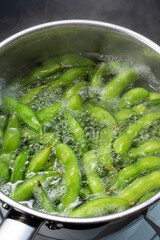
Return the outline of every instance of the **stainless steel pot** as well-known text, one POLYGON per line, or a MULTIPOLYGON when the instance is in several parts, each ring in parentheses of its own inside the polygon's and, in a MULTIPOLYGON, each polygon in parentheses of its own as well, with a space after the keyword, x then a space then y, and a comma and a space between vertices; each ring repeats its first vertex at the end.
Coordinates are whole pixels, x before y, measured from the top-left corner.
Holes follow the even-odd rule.
MULTIPOLYGON (((120 57, 123 59, 139 63, 147 64, 151 69, 157 78, 160 76, 160 47, 148 39, 137 33, 122 27, 102 22, 83 20, 71 20, 67 21, 62 21, 47 23, 30 28, 20 32, 12 36, 0 43, 0 77, 1 85, 6 84, 19 72, 25 71, 36 61, 40 59, 46 59, 51 56, 67 53, 79 52, 105 54, 120 57)), ((10 239, 11 235, 14 240, 22 240, 30 239, 37 227, 45 220, 49 220, 49 226, 53 228, 57 225, 61 228, 61 224, 84 228, 89 227, 93 227, 98 224, 114 221, 125 218, 138 213, 147 208, 158 200, 160 200, 160 193, 158 193, 150 199, 139 205, 122 212, 101 217, 89 218, 71 218, 59 217, 39 212, 24 206, 13 200, 1 193, 0 194, 0 200, 4 203, 4 207, 10 207, 11 209, 10 213, 0 227, 0 239, 3 240, 10 239)))

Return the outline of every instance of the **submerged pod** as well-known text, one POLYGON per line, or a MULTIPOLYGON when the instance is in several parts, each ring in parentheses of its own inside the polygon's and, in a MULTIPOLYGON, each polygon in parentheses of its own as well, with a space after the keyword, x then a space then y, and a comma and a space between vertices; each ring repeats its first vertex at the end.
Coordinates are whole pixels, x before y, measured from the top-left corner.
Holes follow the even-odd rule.
POLYGON ((9 181, 9 168, 5 163, 1 162, 0 163, 0 183, 5 183, 9 181))
POLYGON ((47 194, 44 189, 41 183, 39 182, 41 181, 38 181, 37 186, 34 188, 33 193, 34 198, 37 204, 38 209, 39 209, 44 212, 49 213, 54 213, 57 211, 54 208, 52 203, 48 197, 47 194))
POLYGON ((21 97, 20 102, 24 104, 29 105, 34 99, 43 88, 47 86, 47 85, 44 86, 36 87, 29 90, 25 95, 21 97))
POLYGON ((69 129, 73 135, 75 139, 75 140, 77 144, 78 142, 79 148, 80 146, 83 151, 86 151, 86 145, 85 147, 86 143, 85 138, 84 131, 81 126, 78 122, 72 115, 69 111, 65 109, 64 114, 65 119, 67 123, 69 129))
POLYGON ((152 113, 145 114, 145 115, 141 117, 132 124, 125 129, 122 135, 120 135, 117 139, 114 144, 114 148, 115 152, 119 154, 123 154, 127 152, 131 146, 132 144, 133 139, 137 136, 140 130, 146 126, 159 119, 160 119, 160 112, 150 112, 152 113))
POLYGON ((17 181, 22 180, 24 179, 24 175, 26 167, 26 162, 28 158, 28 149, 24 149, 17 157, 14 162, 14 163, 11 175, 10 180, 12 183, 16 183, 17 181))
POLYGON ((86 109, 91 117, 99 122, 99 123, 105 125, 103 126, 115 127, 113 128, 118 128, 118 123, 117 121, 111 113, 104 108, 102 107, 89 104, 87 104, 86 107, 86 109))
POLYGON ((62 98, 63 100, 67 100, 71 97, 76 94, 78 94, 82 92, 86 86, 86 82, 80 82, 76 84, 70 88, 64 93, 62 98))
POLYGON ((104 195, 105 193, 105 188, 98 173, 98 166, 97 159, 96 155, 94 151, 88 151, 88 152, 84 154, 83 159, 83 163, 84 169, 87 179, 87 183, 91 192, 91 193, 96 194, 100 194, 104 195))
POLYGON ((117 175, 114 178, 114 183, 111 189, 116 189, 121 187, 125 182, 126 181, 139 174, 139 172, 148 170, 153 169, 159 168, 160 166, 160 157, 154 156, 149 156, 140 159, 134 164, 132 164, 126 167, 119 171, 117 175))
POLYGON ((65 144, 57 144, 55 147, 57 159, 61 162, 64 167, 64 176, 65 188, 65 192, 62 199, 62 209, 60 210, 64 210, 70 207, 70 204, 74 203, 77 199, 79 195, 80 191, 81 181, 81 173, 78 165, 76 156, 72 149, 67 145, 65 144))
POLYGON ((7 152, 9 152, 16 151, 17 149, 20 145, 21 138, 19 125, 18 120, 15 114, 14 114, 9 118, 8 123, 6 129, 4 133, 3 142, 3 150, 7 152))
POLYGON ((149 95, 149 101, 153 104, 159 104, 160 102, 160 93, 154 92, 150 92, 149 95))
POLYGON ((64 73, 63 73, 61 77, 56 80, 55 81, 48 84, 49 88, 54 90, 55 89, 58 87, 63 86, 65 86, 72 83, 77 80, 81 78, 84 78, 86 74, 87 70, 87 69, 83 67, 78 67, 80 68, 76 67, 78 68, 72 68, 68 70, 64 73))
POLYGON ((128 156, 134 158, 136 158, 142 155, 148 154, 152 154, 155 153, 160 152, 160 142, 158 141, 148 141, 146 142, 139 147, 137 148, 131 148, 128 153, 128 156))
POLYGON ((83 106, 83 102, 81 96, 78 94, 74 94, 76 95, 73 95, 69 98, 67 103, 68 107, 74 111, 81 110, 83 106))
POLYGON ((71 213, 71 217, 80 218, 94 217, 103 216, 107 214, 108 212, 108 214, 125 210, 125 209, 129 208, 129 204, 128 201, 125 200, 120 198, 106 197, 101 197, 99 198, 98 198, 91 200, 88 202, 77 208, 71 213))
POLYGON ((31 159, 28 166, 27 165, 26 174, 27 175, 30 173, 36 173, 40 171, 44 165, 48 158, 53 146, 49 146, 51 147, 48 147, 42 150, 31 159))
POLYGON ((63 102, 57 102, 59 103, 54 103, 56 104, 52 105, 51 106, 41 110, 37 113, 37 115, 40 121, 44 124, 53 120, 53 118, 56 114, 63 104, 63 102))
POLYGON ((122 97, 119 104, 120 108, 127 108, 137 104, 141 102, 142 101, 143 101, 148 98, 149 94, 149 93, 146 89, 142 88, 134 88, 130 90, 125 93, 122 97))
POLYGON ((139 178, 134 181, 128 186, 120 192, 118 196, 132 203, 134 203, 136 202, 149 192, 150 192, 158 188, 160 188, 160 171, 155 171, 143 177, 139 178))
POLYGON ((97 91, 97 89, 101 87, 102 83, 102 79, 104 71, 106 67, 106 63, 101 63, 101 64, 92 78, 90 82, 90 91, 92 92, 97 91))
POLYGON ((118 97, 119 97, 126 87, 127 87, 131 84, 135 82, 138 78, 138 76, 136 72, 131 69, 127 69, 119 73, 108 83, 107 84, 104 88, 102 92, 101 98, 101 102, 104 103, 108 101, 110 101, 118 97))
POLYGON ((31 108, 26 105, 21 103, 15 99, 13 98, 8 97, 3 99, 3 105, 5 109, 9 112, 16 112, 17 115, 19 119, 27 125, 35 130, 40 133, 42 129, 42 128, 37 117, 31 108))
POLYGON ((37 185, 38 181, 43 182, 49 180, 49 178, 56 178, 58 175, 58 173, 53 171, 52 172, 39 174, 35 175, 32 177, 25 180, 24 182, 17 186, 16 187, 12 192, 10 196, 13 200, 18 201, 25 201, 29 200, 33 198, 33 191, 34 189, 37 185))
POLYGON ((5 128, 7 121, 7 117, 4 115, 0 115, 0 143, 3 137, 4 131, 4 129, 5 128))

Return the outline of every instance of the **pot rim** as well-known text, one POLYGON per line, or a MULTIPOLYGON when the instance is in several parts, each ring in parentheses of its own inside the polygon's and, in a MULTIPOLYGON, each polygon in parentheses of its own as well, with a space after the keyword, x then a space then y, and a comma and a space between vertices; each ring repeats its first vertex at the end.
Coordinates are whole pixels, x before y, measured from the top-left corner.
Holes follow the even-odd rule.
MULTIPOLYGON (((160 47, 155 43, 142 35, 131 30, 121 26, 103 22, 99 21, 89 20, 78 20, 80 19, 74 20, 64 20, 45 23, 34 26, 21 31, 11 36, 4 40, 0 44, 0 51, 7 46, 13 42, 25 36, 45 29, 61 27, 78 26, 85 26, 103 28, 109 29, 126 35, 143 43, 159 54, 160 54, 160 47)), ((66 223, 71 224, 89 224, 104 223, 120 219, 132 215, 145 209, 160 199, 160 192, 151 198, 144 202, 138 205, 124 211, 117 213, 99 217, 87 218, 72 218, 56 216, 50 214, 39 212, 30 208, 24 206, 17 202, 0 192, 0 201, 7 203, 10 206, 16 209, 21 212, 43 219, 53 221, 66 223)))

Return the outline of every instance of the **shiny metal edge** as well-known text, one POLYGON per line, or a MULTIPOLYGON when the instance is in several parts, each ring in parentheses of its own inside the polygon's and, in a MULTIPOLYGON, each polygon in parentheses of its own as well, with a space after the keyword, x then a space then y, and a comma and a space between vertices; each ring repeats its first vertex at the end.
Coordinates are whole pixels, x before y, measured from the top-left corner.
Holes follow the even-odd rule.
MULTIPOLYGON (((51 221, 72 224, 91 224, 104 223, 117 220, 132 215, 145 209, 160 199, 160 192, 145 202, 126 210, 121 212, 100 217, 88 218, 75 218, 61 217, 48 214, 37 211, 24 206, 8 197, 0 192, 0 200, 6 203, 19 211, 26 213, 39 218, 51 221)), ((1 50, 13 42, 27 35, 44 29, 70 26, 86 26, 104 28, 112 30, 116 32, 120 32, 141 42, 148 46, 153 50, 159 54, 160 54, 160 48, 157 44, 145 37, 140 34, 126 28, 116 25, 108 23, 98 21, 86 20, 63 20, 61 21, 56 21, 42 24, 35 26, 29 28, 19 32, 6 39, 0 43, 0 50, 1 50)))

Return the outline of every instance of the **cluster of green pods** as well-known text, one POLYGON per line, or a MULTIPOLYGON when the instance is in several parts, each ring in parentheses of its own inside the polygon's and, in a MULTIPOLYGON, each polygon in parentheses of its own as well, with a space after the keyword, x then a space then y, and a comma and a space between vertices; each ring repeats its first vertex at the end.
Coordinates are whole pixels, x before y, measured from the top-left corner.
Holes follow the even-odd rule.
MULTIPOLYGON (((19 83, 20 89, 19 93, 14 92, 14 80, 13 84, 13 94, 7 95, 6 87, 3 94, 0 121, 0 191, 9 185, 8 195, 14 200, 27 205, 29 200, 33 199, 33 209, 51 214, 70 217, 96 217, 125 210, 148 199, 158 192, 160 188, 160 138, 159 134, 160 110, 160 93, 146 90, 149 88, 138 87, 138 82, 142 77, 135 66, 119 61, 103 61, 99 59, 92 59, 79 54, 65 54, 42 62, 41 66, 36 67, 19 83), (147 139, 143 138, 143 131, 147 131, 147 139)), ((12 89, 12 82, 9 88, 12 89)))

